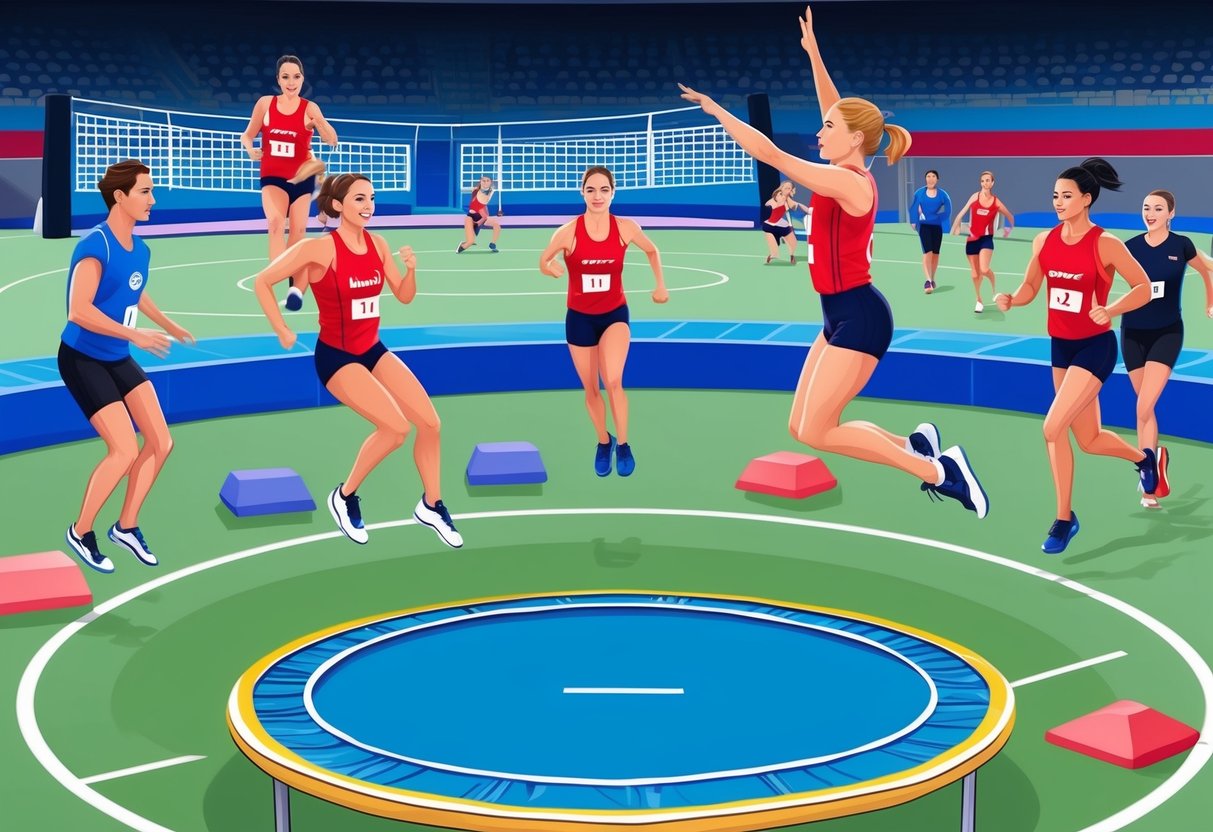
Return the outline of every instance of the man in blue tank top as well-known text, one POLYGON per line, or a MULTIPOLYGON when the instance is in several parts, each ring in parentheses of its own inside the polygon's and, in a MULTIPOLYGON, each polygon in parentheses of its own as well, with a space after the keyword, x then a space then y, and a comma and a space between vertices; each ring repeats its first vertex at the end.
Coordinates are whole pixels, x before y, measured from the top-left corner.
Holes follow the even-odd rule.
POLYGON ((173 444, 155 390, 130 353, 130 344, 162 357, 168 353, 170 338, 193 345, 193 336, 162 313, 145 292, 149 276, 150 250, 133 232, 137 221, 148 219, 155 200, 149 168, 134 159, 111 166, 98 184, 109 213, 107 220, 87 233, 78 243, 72 257, 67 288, 67 324, 61 337, 57 363, 66 388, 107 445, 107 454, 90 475, 78 518, 66 530, 67 543, 86 565, 101 572, 113 572, 113 563, 99 551, 92 523, 123 477, 128 477, 127 493, 117 522, 109 529, 108 536, 148 566, 159 564, 138 526, 137 515, 173 444), (141 314, 165 331, 137 328, 141 314), (145 439, 140 449, 132 420, 145 439))

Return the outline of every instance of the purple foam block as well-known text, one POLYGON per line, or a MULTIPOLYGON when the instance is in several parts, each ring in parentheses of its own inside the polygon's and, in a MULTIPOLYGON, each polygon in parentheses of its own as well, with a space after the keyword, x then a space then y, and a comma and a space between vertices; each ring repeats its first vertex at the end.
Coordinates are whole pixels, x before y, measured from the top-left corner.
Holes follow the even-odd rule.
POLYGON ((547 476, 538 448, 528 442, 478 443, 471 456, 467 469, 467 480, 469 485, 507 485, 545 483, 547 476))
POLYGON ((315 510, 316 506, 299 474, 289 467, 230 471, 219 493, 221 501, 237 516, 241 517, 315 510))

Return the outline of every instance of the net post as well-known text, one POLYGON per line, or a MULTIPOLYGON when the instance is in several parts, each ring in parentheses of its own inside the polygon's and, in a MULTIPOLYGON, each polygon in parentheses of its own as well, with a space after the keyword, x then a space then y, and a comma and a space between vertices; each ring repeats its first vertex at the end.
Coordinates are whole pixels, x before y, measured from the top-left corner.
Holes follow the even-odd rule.
POLYGON ((655 181, 655 167, 656 163, 653 124, 653 116, 651 113, 647 115, 646 124, 646 187, 654 187, 655 181))
POLYGON ((71 96, 64 94, 47 94, 44 100, 44 144, 42 164, 42 199, 43 203, 42 236, 46 239, 71 237, 73 143, 72 136, 72 111, 71 96))
POLYGON ((502 134, 502 127, 498 124, 497 131, 496 162, 495 171, 495 176, 498 194, 498 210, 503 212, 503 200, 504 182, 502 174, 503 143, 502 134))
MULTIPOLYGON (((773 128, 769 98, 764 92, 747 95, 749 124, 773 142, 773 128)), ((780 173, 775 168, 756 160, 757 172, 758 206, 764 205, 769 197, 780 185, 780 173)), ((755 224, 756 228, 761 226, 761 207, 758 208, 758 220, 755 224)))
POLYGON ((166 180, 168 189, 172 190, 174 182, 174 157, 175 153, 174 136, 174 130, 172 122, 172 113, 166 113, 166 180))

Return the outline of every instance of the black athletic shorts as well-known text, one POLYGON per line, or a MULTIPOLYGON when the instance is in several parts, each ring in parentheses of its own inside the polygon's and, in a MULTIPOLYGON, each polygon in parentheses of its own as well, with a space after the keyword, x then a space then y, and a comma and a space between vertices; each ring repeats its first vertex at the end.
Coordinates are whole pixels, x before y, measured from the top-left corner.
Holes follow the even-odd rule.
POLYGON ((105 361, 93 358, 61 342, 57 357, 59 371, 66 387, 88 420, 101 409, 111 404, 124 401, 125 396, 149 378, 131 356, 115 361, 105 361))

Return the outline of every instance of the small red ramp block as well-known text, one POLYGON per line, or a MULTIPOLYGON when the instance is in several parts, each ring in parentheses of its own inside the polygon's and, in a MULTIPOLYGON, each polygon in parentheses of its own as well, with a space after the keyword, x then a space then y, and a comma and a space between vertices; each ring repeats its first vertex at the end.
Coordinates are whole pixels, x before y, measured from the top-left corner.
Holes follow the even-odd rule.
POLYGON ((1048 742, 1110 763, 1133 769, 1149 766, 1193 747, 1200 737, 1197 730, 1141 703, 1129 700, 1122 700, 1047 731, 1044 737, 1048 742))
POLYGON ((740 490, 798 499, 803 498, 832 489, 837 485, 837 481, 822 460, 810 455, 786 451, 780 451, 750 460, 734 487, 740 490))
POLYGON ((11 556, 0 558, 0 615, 91 604, 92 594, 77 562, 62 552, 54 551, 11 556))

